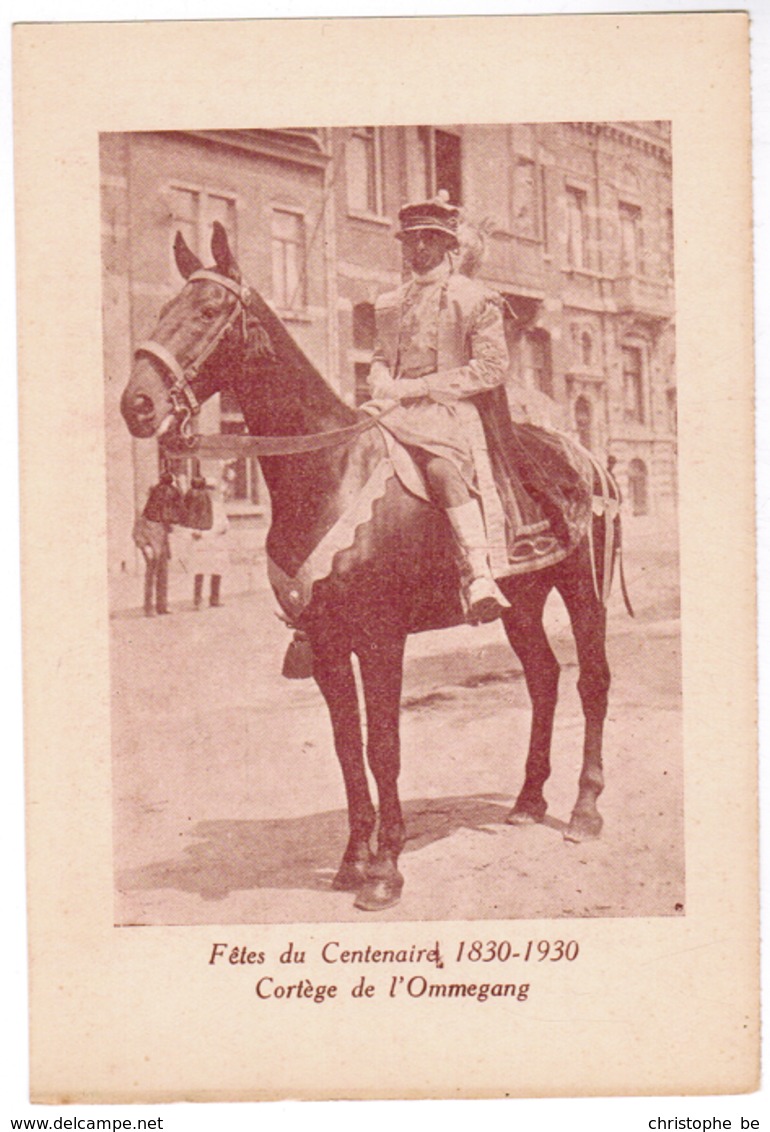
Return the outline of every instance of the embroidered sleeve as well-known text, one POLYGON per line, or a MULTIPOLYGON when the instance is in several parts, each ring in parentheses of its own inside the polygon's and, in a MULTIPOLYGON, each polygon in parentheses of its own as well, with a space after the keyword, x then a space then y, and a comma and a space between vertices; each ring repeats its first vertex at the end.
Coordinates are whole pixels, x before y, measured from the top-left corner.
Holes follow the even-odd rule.
POLYGON ((458 400, 502 384, 506 376, 509 362, 503 327, 503 320, 500 304, 490 296, 484 299, 473 321, 470 336, 470 357, 466 365, 428 375, 426 379, 431 397, 435 400, 458 400))

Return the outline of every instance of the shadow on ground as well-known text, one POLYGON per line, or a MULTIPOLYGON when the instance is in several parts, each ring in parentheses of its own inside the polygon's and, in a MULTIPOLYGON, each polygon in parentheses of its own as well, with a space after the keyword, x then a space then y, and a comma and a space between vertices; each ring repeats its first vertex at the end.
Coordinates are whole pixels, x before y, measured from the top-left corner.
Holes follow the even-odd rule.
MULTIPOLYGON (((171 889, 197 894, 206 901, 224 900, 232 891, 265 888, 328 891, 347 841, 347 815, 343 809, 294 818, 254 821, 201 821, 189 834, 197 840, 187 845, 179 857, 124 871, 117 880, 123 892, 146 890, 171 889)), ((405 801, 403 808, 408 835, 404 853, 414 852, 463 830, 494 832, 487 827, 504 824, 511 804, 503 795, 486 794, 405 801)), ((547 818, 544 824, 562 831, 563 823, 547 818)))

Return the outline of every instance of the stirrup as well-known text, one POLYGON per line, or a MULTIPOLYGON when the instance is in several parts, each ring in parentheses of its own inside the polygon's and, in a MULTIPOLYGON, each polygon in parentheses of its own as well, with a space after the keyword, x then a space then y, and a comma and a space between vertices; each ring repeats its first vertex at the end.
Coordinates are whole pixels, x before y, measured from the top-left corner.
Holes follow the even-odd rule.
POLYGON ((485 576, 480 576, 473 579, 468 586, 467 595, 467 603, 468 607, 467 620, 472 624, 482 624, 491 622, 500 617, 509 604, 501 593, 493 579, 485 576))

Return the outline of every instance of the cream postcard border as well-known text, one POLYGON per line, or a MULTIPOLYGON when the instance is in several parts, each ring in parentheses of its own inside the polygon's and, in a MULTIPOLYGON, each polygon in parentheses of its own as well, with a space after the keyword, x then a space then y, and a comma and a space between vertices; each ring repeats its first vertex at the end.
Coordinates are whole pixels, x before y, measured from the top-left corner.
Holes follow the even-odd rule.
MULTIPOLYGON (((747 21, 741 14, 341 20, 20 26, 14 31, 23 567, 33 1099, 108 1101, 194 1099, 714 1093, 748 1090, 757 1084, 757 922, 750 160, 747 21), (110 752, 98 171, 99 131, 368 123, 558 121, 663 119, 673 121, 679 410, 688 915, 676 920, 578 922, 588 959, 570 979, 554 979, 529 1015, 434 1003, 429 1013, 373 1003, 312 1013, 271 1003, 257 1011, 244 985, 216 979, 206 961, 211 927, 116 930, 111 925, 110 752), (216 1051, 202 1038, 216 1029, 216 1051)), ((385 946, 405 937, 402 924, 344 926, 351 944, 375 937, 385 946)), ((276 945, 286 938, 285 925, 258 929, 261 941, 276 945)), ((320 929, 306 924, 295 932, 318 940, 320 929)))

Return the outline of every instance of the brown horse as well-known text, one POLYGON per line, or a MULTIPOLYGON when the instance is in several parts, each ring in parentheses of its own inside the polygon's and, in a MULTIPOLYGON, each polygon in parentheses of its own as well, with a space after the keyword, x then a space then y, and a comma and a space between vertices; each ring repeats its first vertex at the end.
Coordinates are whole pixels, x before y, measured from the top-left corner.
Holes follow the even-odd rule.
MULTIPOLYGON (((243 285, 223 228, 216 223, 212 240, 213 268, 205 271, 178 233, 173 250, 186 286, 163 310, 151 340, 140 345, 120 409, 132 435, 139 437, 182 431, 200 403, 225 386, 235 393, 251 436, 288 438, 284 450, 299 447, 292 440, 312 436, 331 446, 260 457, 272 504, 272 522, 267 541, 268 556, 285 576, 293 577, 327 531, 357 496, 385 453, 380 429, 363 427, 372 419, 344 404, 329 388, 261 298, 243 285)), ((449 527, 443 512, 406 491, 393 476, 347 547, 336 554, 330 574, 314 584, 308 605, 295 620, 312 645, 313 673, 328 706, 347 796, 350 834, 333 887, 357 892, 355 907, 376 911, 397 903, 404 883, 397 864, 406 837, 397 785, 400 766, 399 716, 405 641, 410 632, 462 622, 458 571, 449 527), (352 660, 355 653, 360 665, 367 726, 366 758, 377 788, 379 823, 367 780, 360 712, 352 660), (376 852, 369 846, 377 825, 376 852)), ((585 720, 583 763, 578 795, 565 838, 575 841, 598 836, 603 824, 595 803, 603 788, 602 737, 610 678, 605 649, 605 608, 597 594, 602 592, 601 566, 597 586, 590 541, 587 537, 558 564, 500 581, 511 608, 502 616, 505 632, 522 665, 533 711, 524 783, 507 821, 514 825, 542 821, 548 808, 542 791, 550 772, 550 750, 560 667, 544 633, 542 617, 546 598, 555 586, 567 606, 575 639, 580 670, 578 684, 585 720)), ((595 560, 603 560, 604 522, 593 519, 595 560)))

